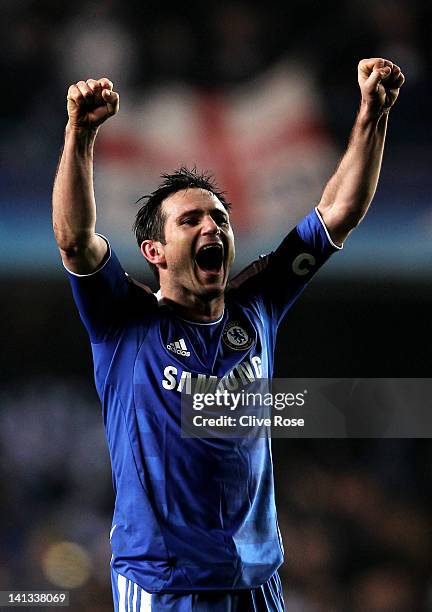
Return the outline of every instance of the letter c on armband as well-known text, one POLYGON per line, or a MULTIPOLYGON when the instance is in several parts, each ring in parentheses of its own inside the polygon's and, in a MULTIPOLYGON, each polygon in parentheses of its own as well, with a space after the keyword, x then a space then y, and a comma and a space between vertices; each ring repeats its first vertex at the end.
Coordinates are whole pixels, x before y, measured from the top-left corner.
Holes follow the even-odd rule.
POLYGON ((294 260, 292 264, 292 269, 295 274, 300 276, 304 276, 310 272, 312 267, 316 264, 316 260, 314 256, 310 254, 306 253, 300 253, 294 260))

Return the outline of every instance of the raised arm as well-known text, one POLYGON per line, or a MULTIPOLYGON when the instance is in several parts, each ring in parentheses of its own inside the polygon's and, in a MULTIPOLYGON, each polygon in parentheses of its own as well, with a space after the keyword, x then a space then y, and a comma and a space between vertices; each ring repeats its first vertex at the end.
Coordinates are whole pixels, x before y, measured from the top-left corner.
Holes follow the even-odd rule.
POLYGON ((69 87, 67 98, 68 121, 65 132, 65 140, 54 183, 53 194, 53 227, 56 240, 64 263, 69 270, 78 274, 87 274, 93 272, 100 264, 106 255, 107 247, 105 240, 95 234, 96 210, 93 183, 93 153, 95 141, 99 127, 105 120, 116 114, 119 108, 119 95, 112 90, 113 85, 106 77, 98 80, 90 79, 85 82, 81 81, 69 87))
POLYGON ((405 79, 399 67, 390 61, 380 58, 373 58, 360 61, 358 68, 358 80, 361 92, 361 105, 351 135, 348 147, 336 171, 325 187, 318 209, 333 241, 337 244, 341 244, 349 234, 360 222, 365 215, 376 191, 381 165, 389 113, 397 98, 405 79))

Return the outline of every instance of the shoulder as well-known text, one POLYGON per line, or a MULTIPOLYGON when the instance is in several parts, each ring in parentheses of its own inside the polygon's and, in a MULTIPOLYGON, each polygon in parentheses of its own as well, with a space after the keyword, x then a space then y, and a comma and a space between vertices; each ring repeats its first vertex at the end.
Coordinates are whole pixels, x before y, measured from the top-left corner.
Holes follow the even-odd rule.
POLYGON ((269 255, 261 255, 258 259, 254 261, 242 270, 235 276, 230 280, 227 290, 227 292, 230 292, 238 290, 245 286, 248 282, 252 280, 258 275, 264 271, 268 265, 269 261, 269 255))
POLYGON ((154 294, 150 287, 133 278, 128 275, 127 274, 127 278, 129 282, 133 287, 138 289, 138 293, 142 292, 146 295, 151 296, 156 299, 156 294, 154 294))
POLYGON ((127 275, 126 276, 128 283, 131 302, 134 304, 140 309, 145 305, 146 313, 159 311, 159 305, 158 294, 155 294, 149 286, 127 275))

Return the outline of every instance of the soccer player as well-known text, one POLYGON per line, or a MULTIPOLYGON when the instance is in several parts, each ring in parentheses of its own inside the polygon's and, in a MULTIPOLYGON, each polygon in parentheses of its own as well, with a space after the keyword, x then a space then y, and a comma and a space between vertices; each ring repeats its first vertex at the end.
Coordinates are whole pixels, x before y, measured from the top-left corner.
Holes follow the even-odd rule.
POLYGON ((347 150, 315 209, 292 230, 274 252, 252 264, 229 284, 228 279, 234 256, 234 237, 230 222, 229 205, 210 177, 183 168, 165 177, 163 182, 146 200, 136 216, 135 231, 140 250, 158 277, 160 288, 157 294, 127 277, 105 237, 95 233, 96 215, 92 170, 93 146, 100 125, 119 110, 119 97, 108 78, 90 79, 70 86, 67 98, 68 121, 53 193, 53 229, 79 312, 91 340, 97 391, 101 400, 113 474, 115 505, 111 534, 112 557, 111 569, 115 611, 283 611, 284 605, 278 570, 284 556, 276 515, 270 442, 267 438, 219 439, 182 438, 180 432, 180 401, 182 393, 190 393, 192 380, 204 385, 215 378, 226 380, 271 378, 277 327, 284 315, 314 273, 342 243, 363 218, 373 198, 379 175, 389 113, 405 80, 399 67, 390 61, 375 57, 361 61, 357 71, 362 100, 347 150))

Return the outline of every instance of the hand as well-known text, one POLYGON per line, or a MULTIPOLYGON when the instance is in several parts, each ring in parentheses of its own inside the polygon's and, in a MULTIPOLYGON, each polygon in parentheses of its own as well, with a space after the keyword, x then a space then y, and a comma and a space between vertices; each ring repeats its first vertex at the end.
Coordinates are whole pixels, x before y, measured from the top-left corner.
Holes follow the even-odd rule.
POLYGON ((371 58, 360 61, 358 68, 358 80, 362 97, 362 103, 366 105, 371 112, 379 116, 389 111, 396 101, 399 91, 405 80, 400 68, 391 61, 380 58, 371 58))
POLYGON ((110 117, 116 114, 119 109, 119 95, 112 90, 113 86, 112 82, 106 78, 102 78, 98 80, 90 79, 86 81, 81 81, 69 87, 67 98, 67 108, 69 119, 69 124, 73 128, 94 130, 110 117))

